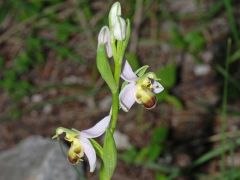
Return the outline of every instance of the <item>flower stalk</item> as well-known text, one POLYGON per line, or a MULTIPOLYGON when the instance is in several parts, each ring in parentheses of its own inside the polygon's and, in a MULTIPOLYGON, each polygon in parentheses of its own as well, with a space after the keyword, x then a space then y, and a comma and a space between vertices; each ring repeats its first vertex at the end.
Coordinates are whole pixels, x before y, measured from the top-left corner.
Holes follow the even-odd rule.
POLYGON ((112 95, 112 105, 109 114, 90 129, 80 131, 73 129, 61 128, 63 127, 58 128, 53 138, 61 139, 61 138, 71 144, 68 153, 68 158, 71 163, 75 164, 81 162, 84 155, 87 157, 90 168, 90 172, 94 172, 96 165, 96 154, 101 158, 101 165, 99 175, 99 180, 110 180, 115 170, 117 162, 117 151, 115 141, 113 135, 116 128, 119 111, 121 109, 124 111, 128 112, 135 102, 142 104, 148 109, 154 108, 156 105, 156 99, 155 95, 163 91, 163 88, 159 82, 155 74, 151 72, 145 73, 148 67, 147 65, 140 68, 134 73, 127 60, 123 61, 125 53, 131 35, 130 20, 122 18, 121 6, 119 2, 115 2, 112 6, 109 15, 109 26, 103 26, 100 31, 98 37, 97 55, 96 60, 97 67, 101 76, 108 86, 112 95), (93 139, 100 136, 104 134, 104 139, 103 146, 93 139), (111 59, 109 58, 113 58, 114 64, 113 71, 110 63, 111 59), (120 78, 124 81, 122 85, 120 82, 120 78))

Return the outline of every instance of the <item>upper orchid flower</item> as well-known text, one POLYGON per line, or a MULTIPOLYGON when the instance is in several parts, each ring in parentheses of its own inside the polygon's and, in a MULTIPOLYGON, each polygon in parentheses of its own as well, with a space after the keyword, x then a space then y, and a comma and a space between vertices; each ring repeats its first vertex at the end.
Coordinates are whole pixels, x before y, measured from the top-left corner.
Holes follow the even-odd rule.
POLYGON ((126 60, 123 71, 121 75, 122 79, 129 83, 124 87, 120 93, 119 97, 120 99, 120 105, 123 110, 127 112, 132 106, 135 102, 135 101, 140 104, 144 104, 145 108, 150 109, 155 107, 157 102, 155 94, 157 94, 163 91, 164 89, 162 85, 156 80, 158 80, 155 74, 152 72, 147 73, 140 77, 138 77, 136 73, 134 73, 131 67, 127 61, 128 60, 126 60))
POLYGON ((112 6, 110 10, 109 17, 109 22, 110 28, 112 32, 115 39, 121 41, 125 39, 126 37, 126 22, 121 16, 121 6, 119 2, 115 2, 112 6))
POLYGON ((61 138, 65 140, 66 142, 70 144, 70 147, 68 151, 68 159, 70 163, 75 164, 76 164, 83 159, 82 158, 85 154, 88 160, 90 168, 90 172, 94 172, 96 165, 96 153, 94 148, 89 140, 91 138, 95 138, 101 136, 106 130, 109 124, 111 116, 109 115, 96 124, 96 125, 89 129, 81 131, 81 132, 74 129, 70 129, 72 130, 66 128, 60 127, 56 129, 56 133, 53 137, 53 139, 57 138, 61 138))
POLYGON ((110 59, 111 58, 113 54, 112 53, 112 49, 110 39, 110 32, 108 27, 107 26, 103 26, 105 27, 102 27, 99 33, 98 38, 98 47, 102 44, 104 44, 106 49, 107 55, 110 59))

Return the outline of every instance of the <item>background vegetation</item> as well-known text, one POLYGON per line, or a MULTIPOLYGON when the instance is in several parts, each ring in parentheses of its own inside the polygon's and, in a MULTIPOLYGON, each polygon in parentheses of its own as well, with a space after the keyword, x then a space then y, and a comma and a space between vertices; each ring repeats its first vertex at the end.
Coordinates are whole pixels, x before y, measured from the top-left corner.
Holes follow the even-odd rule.
MULTIPOLYGON (((240 16, 239 12, 240 2, 236 0, 136 0, 132 1, 120 1, 124 12, 124 16, 131 19, 133 32, 129 48, 130 52, 126 57, 134 68, 147 64, 162 80, 165 91, 158 96, 159 104, 154 110, 148 111, 139 106, 135 106, 133 111, 127 114, 121 111, 118 127, 119 132, 130 141, 132 147, 119 149, 119 164, 113 179, 240 179, 240 154, 239 150, 240 140, 240 48, 240 16)), ((36 0, 9 0, 0 2, 0 151, 13 146, 25 137, 35 134, 50 137, 56 127, 61 126, 83 129, 91 126, 107 113, 111 102, 106 86, 95 69, 95 57, 98 33, 102 25, 109 21, 106 16, 113 1, 65 0, 40 1, 36 0)), ((94 175, 84 174, 90 179, 97 179, 94 175)))

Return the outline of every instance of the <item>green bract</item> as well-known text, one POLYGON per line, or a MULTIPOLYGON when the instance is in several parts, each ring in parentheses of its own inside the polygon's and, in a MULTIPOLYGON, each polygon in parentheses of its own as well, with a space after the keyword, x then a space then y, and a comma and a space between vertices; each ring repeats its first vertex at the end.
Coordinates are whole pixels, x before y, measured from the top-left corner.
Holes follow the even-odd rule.
POLYGON ((105 48, 103 44, 100 44, 97 51, 97 60, 96 58, 97 63, 97 67, 102 77, 108 85, 112 92, 116 92, 117 91, 117 87, 115 81, 113 77, 112 71, 110 66, 109 61, 106 56, 105 48))

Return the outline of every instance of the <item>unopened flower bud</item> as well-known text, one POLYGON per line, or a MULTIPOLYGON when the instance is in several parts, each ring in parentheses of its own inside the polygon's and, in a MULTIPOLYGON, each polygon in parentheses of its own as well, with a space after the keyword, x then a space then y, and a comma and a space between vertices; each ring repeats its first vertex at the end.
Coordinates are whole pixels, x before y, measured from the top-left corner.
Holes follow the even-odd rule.
POLYGON ((98 37, 98 48, 100 44, 104 44, 106 49, 107 55, 110 59, 112 56, 112 51, 110 39, 110 32, 108 27, 106 26, 104 26, 100 31, 98 37))
POLYGON ((115 23, 117 17, 121 16, 121 6, 119 2, 115 2, 112 6, 109 13, 109 20, 110 28, 112 28, 112 27, 115 23))
POLYGON ((124 19, 120 17, 117 17, 115 23, 113 25, 113 34, 115 39, 121 41, 125 39, 126 37, 126 23, 124 19))

